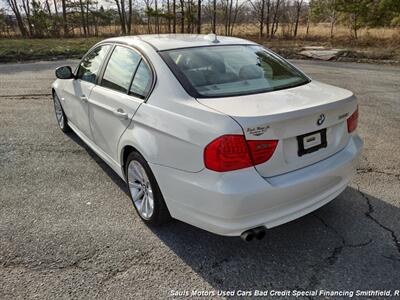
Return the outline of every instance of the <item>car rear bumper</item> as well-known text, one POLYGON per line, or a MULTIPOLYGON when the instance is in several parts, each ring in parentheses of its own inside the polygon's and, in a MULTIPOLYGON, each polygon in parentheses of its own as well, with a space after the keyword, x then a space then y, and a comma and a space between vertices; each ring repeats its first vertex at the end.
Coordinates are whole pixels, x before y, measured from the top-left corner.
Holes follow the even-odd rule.
POLYGON ((232 236, 238 236, 245 230, 260 226, 271 228, 290 221, 314 211, 337 197, 347 186, 355 170, 357 161, 362 149, 363 141, 356 135, 352 135, 346 147, 332 156, 312 165, 284 174, 263 179, 253 167, 236 171, 224 173, 218 173, 205 169, 196 173, 190 173, 158 165, 150 164, 159 184, 170 212, 173 217, 216 234, 232 236))

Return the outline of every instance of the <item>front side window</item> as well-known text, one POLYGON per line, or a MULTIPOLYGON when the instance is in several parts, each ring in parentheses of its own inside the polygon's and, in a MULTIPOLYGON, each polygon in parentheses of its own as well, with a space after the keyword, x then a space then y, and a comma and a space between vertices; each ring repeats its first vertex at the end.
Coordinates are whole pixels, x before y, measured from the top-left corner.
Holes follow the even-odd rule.
POLYGON ((82 61, 79 66, 76 78, 93 83, 95 83, 98 76, 103 62, 107 54, 111 47, 110 45, 104 45, 96 48, 87 55, 82 61))
POLYGON ((138 97, 143 99, 146 97, 150 90, 152 82, 152 74, 150 69, 146 62, 142 59, 133 79, 132 84, 130 90, 130 94, 138 97))
POLYGON ((243 95, 248 94, 265 92, 293 87, 308 83, 309 79, 294 67, 285 61, 273 55, 260 46, 254 45, 228 45, 226 46, 215 46, 190 48, 171 50, 162 52, 162 56, 176 76, 184 86, 189 91, 195 91, 195 97, 217 97, 243 95), (190 85, 188 88, 184 85, 190 85))
POLYGON ((137 52, 125 47, 116 46, 110 58, 104 73, 101 83, 101 85, 120 92, 127 93, 134 73, 141 59, 140 55, 137 52))

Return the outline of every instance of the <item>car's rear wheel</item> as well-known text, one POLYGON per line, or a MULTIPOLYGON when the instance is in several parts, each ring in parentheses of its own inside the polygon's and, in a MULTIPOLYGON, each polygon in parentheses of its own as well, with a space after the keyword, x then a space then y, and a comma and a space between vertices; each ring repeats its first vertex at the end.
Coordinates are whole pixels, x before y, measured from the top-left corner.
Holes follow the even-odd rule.
POLYGON ((67 122, 67 118, 64 112, 60 101, 57 95, 54 92, 53 97, 54 107, 56 119, 58 124, 60 128, 63 132, 69 132, 70 130, 70 128, 67 122))
POLYGON ((125 166, 126 166, 126 175, 129 191, 132 201, 139 216, 145 223, 157 225, 163 224, 169 221, 171 217, 153 173, 145 160, 138 152, 133 152, 128 155, 125 166))

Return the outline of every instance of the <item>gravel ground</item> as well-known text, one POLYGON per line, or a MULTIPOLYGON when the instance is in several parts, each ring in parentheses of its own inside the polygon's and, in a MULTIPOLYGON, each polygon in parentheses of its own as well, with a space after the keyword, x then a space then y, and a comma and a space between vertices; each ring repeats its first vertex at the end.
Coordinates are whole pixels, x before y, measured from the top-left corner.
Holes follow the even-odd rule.
POLYGON ((106 165, 73 134, 65 135, 57 127, 49 94, 54 68, 59 65, 77 63, 59 61, 0 65, 0 298, 38 298, 43 299, 66 298, 138 298, 157 299, 171 297, 172 291, 265 290, 393 290, 400 288, 400 67, 306 61, 294 62, 315 79, 353 90, 359 98, 360 108, 359 132, 365 142, 365 147, 357 174, 349 187, 336 199, 318 211, 285 225, 269 230, 264 240, 245 244, 240 239, 217 236, 177 221, 173 222, 162 228, 150 228, 144 225, 136 215, 123 183, 106 165))

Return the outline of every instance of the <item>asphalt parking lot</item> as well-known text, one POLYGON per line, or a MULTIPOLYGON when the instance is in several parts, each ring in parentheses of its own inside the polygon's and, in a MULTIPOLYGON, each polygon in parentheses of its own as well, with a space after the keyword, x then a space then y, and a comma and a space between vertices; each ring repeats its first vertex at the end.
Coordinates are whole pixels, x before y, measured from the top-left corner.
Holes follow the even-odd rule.
POLYGON ((400 67, 373 65, 304 61, 294 62, 315 79, 353 90, 359 98, 360 117, 359 132, 366 143, 357 174, 345 192, 329 204, 313 213, 288 224, 269 230, 264 240, 246 243, 239 239, 217 236, 177 221, 172 222, 163 228, 150 228, 144 225, 136 215, 121 179, 73 134, 65 135, 57 128, 50 96, 50 84, 54 78, 53 71, 56 66, 77 62, 46 62, 0 65, 0 299, 21 298, 53 299, 58 298, 138 298, 157 299, 171 297, 171 291, 253 290, 394 290, 400 287, 400 67))

